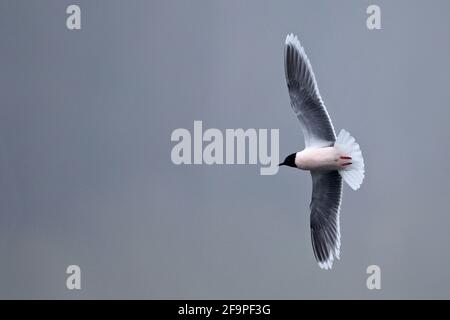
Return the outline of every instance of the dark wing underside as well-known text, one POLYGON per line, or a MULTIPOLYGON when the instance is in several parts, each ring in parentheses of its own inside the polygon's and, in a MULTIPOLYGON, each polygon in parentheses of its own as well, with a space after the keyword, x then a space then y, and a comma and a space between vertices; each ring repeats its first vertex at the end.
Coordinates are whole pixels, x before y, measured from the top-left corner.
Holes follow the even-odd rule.
POLYGON ((315 257, 320 267, 327 269, 331 268, 334 258, 339 259, 340 243, 340 234, 339 213, 342 194, 342 178, 338 171, 311 171, 312 179, 313 183, 312 198, 310 206, 311 213, 310 214, 311 240, 315 257))
POLYGON ((324 104, 321 98, 312 68, 304 50, 296 36, 291 35, 287 35, 285 46, 285 74, 292 107, 301 124, 305 140, 306 147, 312 146, 316 147, 331 146, 336 139, 335 132, 324 104))

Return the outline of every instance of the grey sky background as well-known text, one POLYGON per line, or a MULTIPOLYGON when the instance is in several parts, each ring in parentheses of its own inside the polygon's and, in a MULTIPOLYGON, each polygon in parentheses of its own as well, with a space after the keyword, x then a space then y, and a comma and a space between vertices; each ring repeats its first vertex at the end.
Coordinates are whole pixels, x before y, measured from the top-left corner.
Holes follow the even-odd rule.
POLYGON ((450 128, 449 1, 180 1, 22 1, 2 0, 0 8, 0 298, 238 298, 269 299, 288 298, 450 298, 450 178, 450 128), (323 98, 337 131, 344 127, 356 137, 363 150, 366 166, 366 180, 357 193, 345 186, 341 210, 342 256, 331 271, 320 270, 314 259, 310 242, 309 211, 311 180, 308 173, 286 169, 273 176, 260 176, 257 165, 174 166, 170 159, 172 131, 177 128, 193 129, 193 120, 202 120, 204 128, 280 128, 280 158, 303 148, 303 139, 299 125, 290 107, 283 69, 283 44, 288 32, 297 34, 310 57, 323 98), (65 8, 70 4, 82 5, 82 31, 67 31, 65 8), (82 291, 67 291, 65 268, 72 263, 82 267, 82 291), (366 267, 374 263, 382 267, 382 291, 366 289, 366 267), (381 6, 382 30, 370 31, 366 28, 366 7, 373 3, 381 6))

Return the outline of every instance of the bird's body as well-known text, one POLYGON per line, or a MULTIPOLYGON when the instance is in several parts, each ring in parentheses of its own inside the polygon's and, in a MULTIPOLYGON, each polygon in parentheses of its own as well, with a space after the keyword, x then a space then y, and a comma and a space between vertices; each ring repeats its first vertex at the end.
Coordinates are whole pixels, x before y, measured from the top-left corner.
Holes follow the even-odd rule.
POLYGON ((298 168, 304 170, 339 170, 350 164, 350 157, 347 155, 340 152, 337 148, 333 146, 334 147, 307 148, 302 151, 296 153, 295 163, 298 168))
POLYGON ((292 108, 300 122, 305 140, 305 150, 291 154, 280 164, 304 170, 310 170, 313 183, 312 199, 310 206, 310 216, 311 236, 314 254, 320 268, 331 269, 334 258, 339 258, 340 250, 340 224, 339 219, 343 185, 343 179, 354 191, 359 188, 364 178, 364 162, 359 145, 347 131, 343 130, 336 136, 333 125, 320 95, 312 68, 304 50, 296 36, 291 34, 286 37, 285 48, 285 72, 292 108))

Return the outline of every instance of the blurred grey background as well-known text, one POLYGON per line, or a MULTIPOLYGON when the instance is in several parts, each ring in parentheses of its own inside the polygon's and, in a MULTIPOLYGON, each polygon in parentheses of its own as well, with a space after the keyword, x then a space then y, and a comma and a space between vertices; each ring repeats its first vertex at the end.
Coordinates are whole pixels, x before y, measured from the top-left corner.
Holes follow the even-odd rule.
POLYGON ((195 1, 25 1, 1 0, 0 11, 0 298, 173 298, 184 299, 251 298, 255 299, 338 298, 450 298, 450 147, 450 126, 449 1, 239 1, 235 0, 195 1), (290 32, 297 33, 311 60, 323 98, 337 130, 347 128, 362 146, 366 164, 366 180, 358 193, 345 186, 341 212, 342 254, 332 271, 320 271, 314 259, 310 242, 309 219, 311 180, 308 173, 284 169, 274 176, 259 176, 259 165, 174 166, 170 159, 172 131, 177 128, 193 129, 193 120, 202 120, 205 128, 280 128, 280 158, 303 148, 303 139, 298 122, 290 108, 283 68, 284 37, 290 32), (67 291, 65 268, 72 263, 82 267, 82 291, 67 291), (70 4, 81 5, 82 31, 67 31, 65 9, 70 4), (382 30, 369 31, 366 27, 366 9, 371 3, 381 6, 382 30), (381 291, 366 289, 366 268, 373 263, 381 267, 381 291))

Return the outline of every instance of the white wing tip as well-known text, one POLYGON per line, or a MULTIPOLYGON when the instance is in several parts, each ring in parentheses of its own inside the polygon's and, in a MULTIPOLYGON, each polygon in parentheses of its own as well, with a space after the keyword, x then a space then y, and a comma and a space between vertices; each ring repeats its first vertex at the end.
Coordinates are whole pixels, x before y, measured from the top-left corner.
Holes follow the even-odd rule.
POLYGON ((333 256, 331 253, 330 256, 325 262, 318 262, 319 267, 322 269, 328 270, 332 268, 333 262, 333 256))
POLYGON ((331 251, 327 260, 323 262, 318 262, 319 267, 322 269, 328 270, 332 269, 333 263, 335 258, 338 260, 340 260, 340 240, 339 242, 332 252, 331 251))
POLYGON ((285 42, 286 45, 290 44, 294 46, 300 50, 302 49, 302 47, 299 40, 297 36, 292 33, 291 33, 287 35, 285 42))

